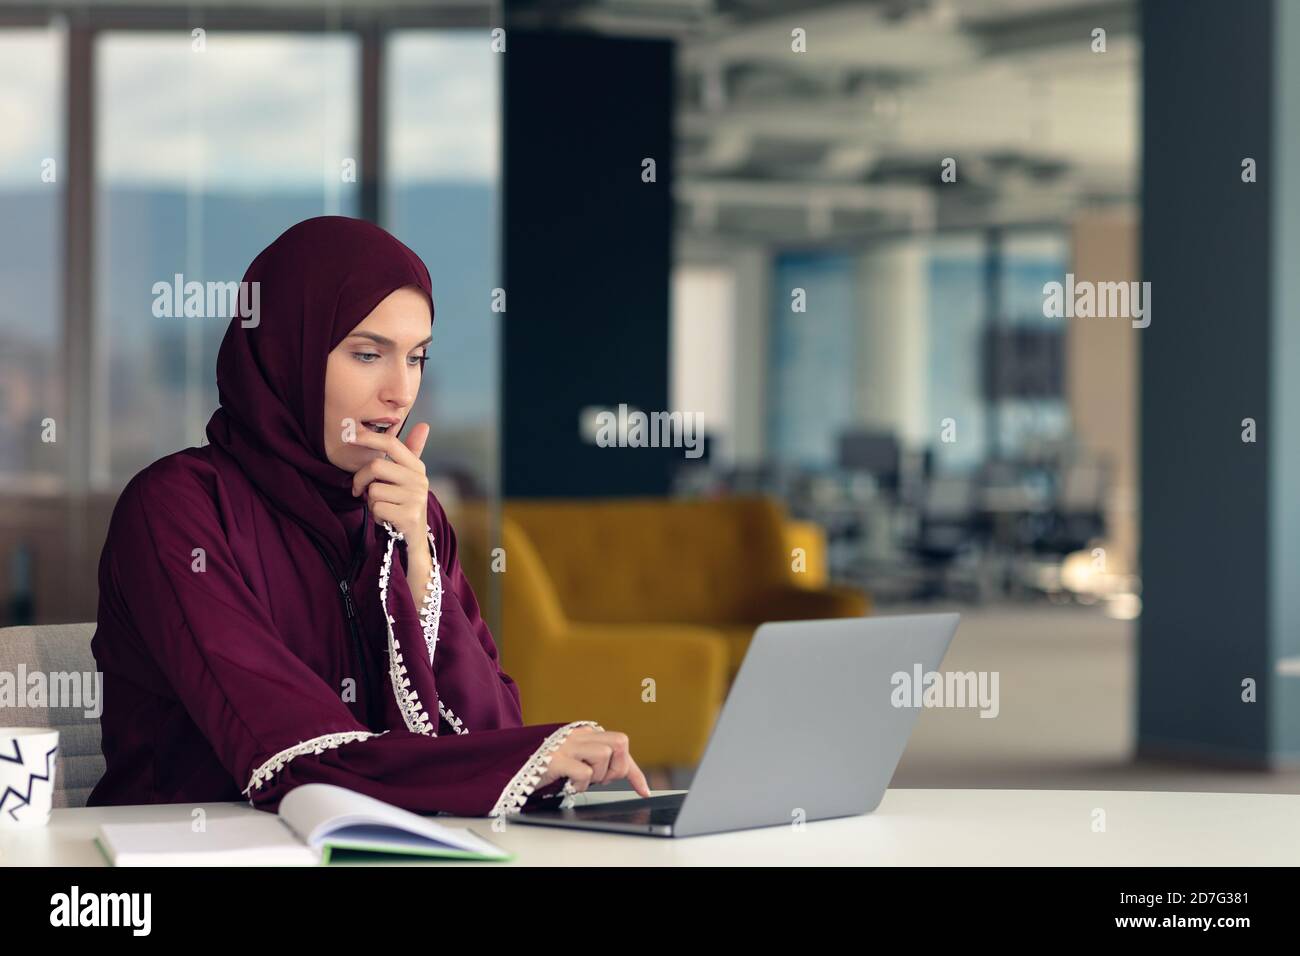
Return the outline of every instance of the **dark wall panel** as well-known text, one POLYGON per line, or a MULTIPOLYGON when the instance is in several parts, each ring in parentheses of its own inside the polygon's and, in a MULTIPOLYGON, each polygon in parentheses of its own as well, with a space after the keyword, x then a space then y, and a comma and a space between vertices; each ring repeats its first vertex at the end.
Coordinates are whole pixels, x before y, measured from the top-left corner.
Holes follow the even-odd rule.
POLYGON ((503 227, 507 311, 502 322, 502 485, 505 496, 608 496, 665 493, 671 454, 655 448, 601 448, 580 439, 579 416, 583 407, 628 404, 649 412, 669 408, 669 279, 672 226, 672 120, 673 46, 666 41, 510 30, 504 66, 503 227), (657 162, 657 183, 642 183, 642 160, 649 156, 657 162))
POLYGON ((1252 416, 1269 435, 1271 399, 1270 176, 1248 185, 1241 181, 1241 160, 1250 155, 1267 169, 1273 130, 1272 1, 1228 5, 1217 0, 1154 0, 1143 5, 1143 278, 1152 283, 1152 325, 1139 331, 1141 358, 1141 550, 1143 609, 1140 626, 1138 726, 1140 752, 1259 764, 1268 755, 1270 496, 1267 438, 1255 445, 1241 442, 1241 419, 1252 416), (1260 683, 1260 704, 1242 703, 1240 682, 1250 676, 1260 683))

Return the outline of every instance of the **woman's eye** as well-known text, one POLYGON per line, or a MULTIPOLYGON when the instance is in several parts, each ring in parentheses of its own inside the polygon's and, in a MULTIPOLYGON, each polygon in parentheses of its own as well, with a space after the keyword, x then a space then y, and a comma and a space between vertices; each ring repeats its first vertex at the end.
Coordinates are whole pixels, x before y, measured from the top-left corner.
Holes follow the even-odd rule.
MULTIPOLYGON (((355 358, 365 364, 374 364, 373 360, 379 359, 383 357, 378 353, 353 353, 355 358)), ((413 367, 418 363, 422 369, 428 358, 427 354, 413 356, 408 358, 408 365, 413 367)))

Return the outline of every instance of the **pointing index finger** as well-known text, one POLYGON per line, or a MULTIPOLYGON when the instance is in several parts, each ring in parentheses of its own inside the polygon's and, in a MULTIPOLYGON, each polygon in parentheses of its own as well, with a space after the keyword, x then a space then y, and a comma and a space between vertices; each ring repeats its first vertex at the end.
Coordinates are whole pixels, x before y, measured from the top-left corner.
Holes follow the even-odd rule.
POLYGON ((644 774, 629 753, 628 758, 630 766, 629 767, 628 778, 634 789, 637 793, 644 797, 650 797, 652 794, 644 774))

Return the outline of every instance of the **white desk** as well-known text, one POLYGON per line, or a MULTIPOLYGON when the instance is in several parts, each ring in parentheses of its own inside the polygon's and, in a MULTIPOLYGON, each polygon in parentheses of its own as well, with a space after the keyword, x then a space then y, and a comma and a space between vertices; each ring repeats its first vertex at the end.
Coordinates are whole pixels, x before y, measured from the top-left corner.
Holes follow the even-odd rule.
MULTIPOLYGON (((1300 865, 1300 795, 1172 792, 890 789, 876 812, 857 817, 681 839, 629 836, 511 824, 496 833, 487 819, 438 817, 438 822, 468 827, 517 855, 508 865, 1066 865, 1300 865), (1094 809, 1104 809, 1106 832, 1093 832, 1094 809)), ((105 866, 105 861, 91 840, 100 822, 190 820, 193 807, 187 804, 54 810, 47 828, 0 831, 0 866, 105 866)), ((244 803, 205 804, 210 819, 257 812, 244 803)), ((626 798, 626 793, 603 792, 584 795, 590 801, 626 798)), ((448 862, 412 860, 399 865, 462 865, 448 862)))

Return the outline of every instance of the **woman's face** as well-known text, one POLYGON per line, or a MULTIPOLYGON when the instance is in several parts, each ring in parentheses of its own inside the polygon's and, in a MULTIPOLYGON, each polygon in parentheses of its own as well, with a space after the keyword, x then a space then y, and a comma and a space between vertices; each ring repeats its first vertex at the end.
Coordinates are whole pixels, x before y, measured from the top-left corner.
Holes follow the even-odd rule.
POLYGON ((324 443, 328 460, 338 468, 354 473, 370 461, 384 456, 380 451, 344 442, 344 433, 349 427, 357 430, 389 421, 388 434, 398 434, 417 396, 430 337, 431 315, 427 298, 417 287, 407 286, 390 293, 328 356, 325 380, 324 420, 324 443))

